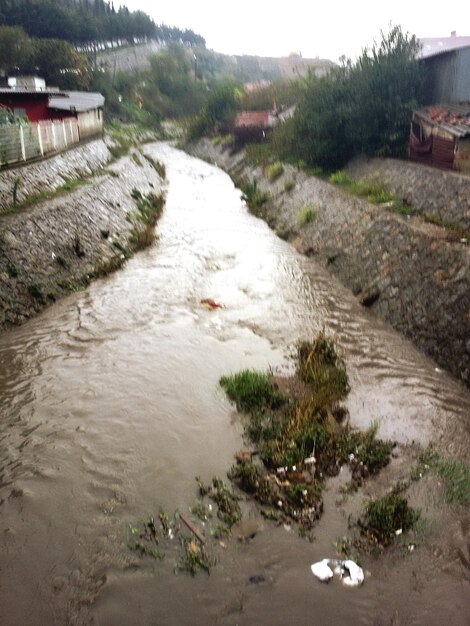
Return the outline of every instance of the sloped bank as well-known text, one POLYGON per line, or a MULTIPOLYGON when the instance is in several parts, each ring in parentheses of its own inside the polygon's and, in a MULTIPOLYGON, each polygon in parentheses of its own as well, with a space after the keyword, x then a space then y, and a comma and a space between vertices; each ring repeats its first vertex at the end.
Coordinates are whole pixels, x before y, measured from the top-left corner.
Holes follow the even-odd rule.
MULTIPOLYGON (((255 211, 281 236, 292 242, 298 250, 322 263, 359 297, 360 301, 413 341, 416 345, 470 387, 470 247, 453 232, 425 221, 421 218, 398 215, 365 200, 350 196, 339 188, 290 166, 284 166, 283 173, 272 183, 268 181, 262 168, 247 164, 241 153, 233 155, 206 139, 186 149, 194 155, 214 163, 226 170, 237 184, 256 181, 258 191, 268 194, 268 200, 255 211)), ((427 192, 432 196, 433 190, 431 186, 427 192)))
MULTIPOLYGON (((71 192, 33 205, 26 209, 0 216, 0 329, 21 323, 66 293, 86 286, 90 280, 120 267, 133 252, 153 242, 155 223, 163 208, 165 183, 159 172, 158 164, 138 153, 124 157, 97 175, 89 178, 71 192)), ((65 154, 75 163, 79 157, 72 150, 65 154)))

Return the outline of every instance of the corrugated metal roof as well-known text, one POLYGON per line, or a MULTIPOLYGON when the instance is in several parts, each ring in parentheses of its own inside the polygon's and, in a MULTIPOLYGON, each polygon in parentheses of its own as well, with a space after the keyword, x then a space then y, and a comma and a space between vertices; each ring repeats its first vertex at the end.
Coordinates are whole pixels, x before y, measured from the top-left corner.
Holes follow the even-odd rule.
POLYGON ((29 88, 8 88, 0 88, 0 94, 4 94, 13 95, 17 94, 24 95, 43 95, 48 96, 52 95, 57 96, 65 96, 65 93, 53 89, 37 90, 29 88))
POLYGON ((419 54, 419 58, 425 58, 445 53, 451 51, 467 47, 470 47, 470 36, 450 36, 452 37, 432 38, 422 38, 418 41, 422 44, 422 48, 419 54))
POLYGON ((235 128, 250 127, 268 127, 271 114, 271 111, 244 111, 237 113, 235 120, 235 128))
POLYGON ((443 104, 441 105, 429 106, 423 109, 416 111, 418 115, 432 125, 438 125, 456 137, 462 137, 470 135, 470 108, 456 105, 449 105, 443 104))
POLYGON ((51 97, 49 100, 49 108, 60 110, 69 111, 83 112, 103 107, 104 105, 105 99, 102 94, 95 92, 86 92, 70 91, 65 93, 66 98, 60 97, 51 97))

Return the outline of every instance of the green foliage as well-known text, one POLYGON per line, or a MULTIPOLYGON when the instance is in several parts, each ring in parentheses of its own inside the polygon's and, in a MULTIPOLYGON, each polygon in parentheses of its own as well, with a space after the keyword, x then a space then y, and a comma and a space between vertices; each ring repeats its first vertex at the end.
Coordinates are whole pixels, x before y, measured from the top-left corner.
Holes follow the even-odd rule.
POLYGON ((312 223, 315 219, 317 214, 315 208, 309 205, 305 205, 299 210, 298 217, 298 221, 301 226, 312 223))
POLYGON ((214 560, 210 558, 203 545, 197 542, 193 539, 185 538, 181 538, 181 543, 183 547, 183 551, 178 561, 177 566, 178 571, 183 571, 188 573, 194 577, 200 569, 208 574, 210 574, 210 569, 214 564, 214 560))
POLYGON ((218 133, 226 127, 234 119, 237 106, 237 96, 234 84, 230 82, 222 82, 216 86, 209 96, 206 102, 197 115, 191 122, 187 131, 187 137, 188 141, 195 141, 209 133, 218 133))
POLYGON ((442 478, 445 483, 445 498, 448 503, 453 504, 470 505, 470 467, 463 462, 457 459, 442 459, 437 463, 436 468, 438 475, 442 478))
POLYGON ((275 107, 288 107, 297 103, 303 89, 301 80, 283 80, 279 79, 267 85, 249 92, 244 92, 241 98, 240 107, 243 110, 271 110, 275 107))
POLYGON ((365 49, 356 63, 348 61, 320 79, 312 75, 305 81, 304 90, 293 119, 280 126, 273 135, 273 145, 279 154, 330 170, 342 165, 357 153, 404 156, 409 130, 410 112, 422 98, 424 83, 424 73, 416 58, 419 47, 418 39, 402 32, 396 25, 387 33, 382 33, 382 41, 369 49, 365 49))
POLYGON ((44 294, 40 285, 36 283, 31 283, 27 285, 27 289, 30 295, 36 300, 42 304, 46 303, 45 302, 44 294))
POLYGON ((244 412, 257 411, 268 408, 277 408, 282 404, 283 400, 282 395, 278 392, 270 381, 268 375, 252 370, 243 370, 242 372, 229 376, 225 376, 220 379, 220 384, 225 391, 228 397, 237 404, 237 409, 244 412))
POLYGON ((31 58, 31 43, 25 31, 21 27, 11 26, 0 26, 0 67, 7 72, 14 67, 21 67, 29 62, 31 58))
POLYGON ((261 213, 260 209, 266 204, 269 198, 268 194, 262 191, 258 187, 256 178, 251 182, 246 182, 241 185, 242 195, 242 200, 246 202, 251 211, 256 215, 260 215, 261 213))
POLYGON ((301 380, 310 385, 314 394, 325 398, 330 402, 335 402, 346 397, 350 389, 344 360, 337 353, 333 340, 320 333, 312 342, 306 341, 299 342, 297 354, 297 371, 301 380))
POLYGON ((180 41, 191 46, 205 44, 204 39, 190 30, 183 30, 163 25, 157 26, 147 14, 141 11, 130 11, 125 5, 115 9, 114 3, 101 0, 34 0, 4 0, 0 9, 0 16, 5 24, 23 26, 30 36, 40 38, 62 38, 74 44, 90 43, 95 45, 99 42, 112 42, 122 44, 125 40, 133 45, 135 41, 153 37, 162 41, 180 41))
POLYGON ((278 161, 267 165, 264 172, 267 179, 271 183, 278 179, 282 175, 284 171, 284 166, 278 161))
POLYGON ((366 505, 363 517, 358 521, 362 531, 370 541, 385 546, 393 542, 397 532, 405 532, 413 528, 420 516, 420 512, 415 510, 410 507, 406 498, 403 494, 403 488, 398 484, 390 493, 379 499, 369 501, 366 505))
POLYGON ((7 272, 10 278, 16 278, 19 276, 20 272, 19 268, 15 265, 11 263, 10 262, 7 266, 7 272))
POLYGON ((446 502, 451 504, 470 505, 470 467, 461 460, 453 458, 441 458, 432 444, 419 454, 416 466, 412 468, 411 475, 411 480, 420 480, 427 472, 432 471, 442 479, 444 487, 444 495, 446 502))

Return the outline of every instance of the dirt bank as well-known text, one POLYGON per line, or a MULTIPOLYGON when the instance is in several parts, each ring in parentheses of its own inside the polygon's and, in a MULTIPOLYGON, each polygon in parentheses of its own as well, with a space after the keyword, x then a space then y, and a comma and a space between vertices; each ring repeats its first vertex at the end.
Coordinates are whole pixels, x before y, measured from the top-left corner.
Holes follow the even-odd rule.
MULTIPOLYGON (((273 182, 269 182, 262 168, 249 165, 244 161, 242 152, 234 155, 205 139, 187 150, 193 154, 217 164, 228 172, 236 183, 256 180, 259 190, 268 194, 268 201, 256 211, 282 237, 289 240, 302 252, 322 263, 358 296, 359 300, 413 341, 416 345, 466 384, 470 386, 470 246, 452 230, 425 222, 422 217, 396 214, 362 199, 353 197, 338 187, 286 165, 282 175, 273 182)), ((432 197, 433 189, 429 185, 428 193, 432 197)))
POLYGON ((60 191, 54 196, 42 201, 37 201, 16 211, 0 216, 0 329, 22 322, 55 300, 71 291, 82 288, 92 279, 118 268, 135 250, 151 243, 153 239, 153 225, 161 208, 164 182, 153 163, 136 150, 94 175, 90 173, 111 159, 104 142, 99 141, 63 154, 53 159, 0 174, 0 185, 10 183, 11 175, 21 176, 25 183, 21 190, 30 197, 34 188, 36 193, 53 193, 54 189, 60 191), (67 189, 59 188, 66 178, 71 179, 84 174, 88 177, 67 189))

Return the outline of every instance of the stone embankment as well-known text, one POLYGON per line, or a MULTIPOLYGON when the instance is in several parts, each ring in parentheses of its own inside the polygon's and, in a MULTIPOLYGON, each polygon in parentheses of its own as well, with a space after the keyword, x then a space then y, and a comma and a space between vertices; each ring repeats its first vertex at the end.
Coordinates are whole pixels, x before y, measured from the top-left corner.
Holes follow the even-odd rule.
POLYGON ((112 158, 110 152, 102 139, 92 141, 81 146, 34 163, 0 171, 0 214, 10 210, 14 203, 14 192, 16 196, 16 204, 20 205, 32 197, 56 190, 70 180, 87 177, 107 164, 112 158))
POLYGON ((383 184, 399 198, 418 212, 435 221, 440 221, 445 224, 456 225, 465 230, 470 230, 470 177, 456 172, 440 170, 431 167, 416 163, 394 159, 384 159, 360 157, 352 161, 347 167, 347 171, 353 178, 363 181, 376 181, 383 184))
MULTIPOLYGON (((466 384, 470 386, 470 248, 466 239, 452 230, 429 223, 419 216, 403 216, 348 194, 340 188, 286 165, 282 174, 273 184, 268 181, 262 168, 251 166, 244 161, 242 152, 234 155, 204 139, 187 150, 194 155, 214 163, 226 170, 237 183, 256 180, 258 189, 269 195, 269 200, 257 211, 279 235, 293 243, 298 250, 322 263, 357 295, 358 299, 410 339, 420 348, 466 384)), ((442 173, 425 167, 428 184, 421 192, 428 197, 430 207, 441 189, 437 179, 442 173)), ((470 193, 470 178, 466 178, 467 184, 467 198, 470 193)), ((452 221, 457 222, 459 217, 453 209, 452 221)), ((413 195, 408 195, 408 202, 413 206, 413 195)), ((399 165, 406 171, 408 163, 399 165)), ((445 197, 440 202, 446 207, 445 197)), ((465 218, 465 206, 461 214, 465 218)))
POLYGON ((98 170, 96 174, 85 179, 72 191, 0 216, 0 329, 22 322, 64 294, 83 287, 93 278, 118 268, 133 251, 151 242, 153 234, 149 227, 150 212, 155 210, 165 185, 154 164, 137 151, 134 156, 126 156, 102 170, 102 165, 112 159, 103 140, 95 142, 40 163, 0 173, 0 187, 10 185, 12 175, 21 176, 23 183, 21 189, 26 196, 56 189, 67 179, 98 170))

